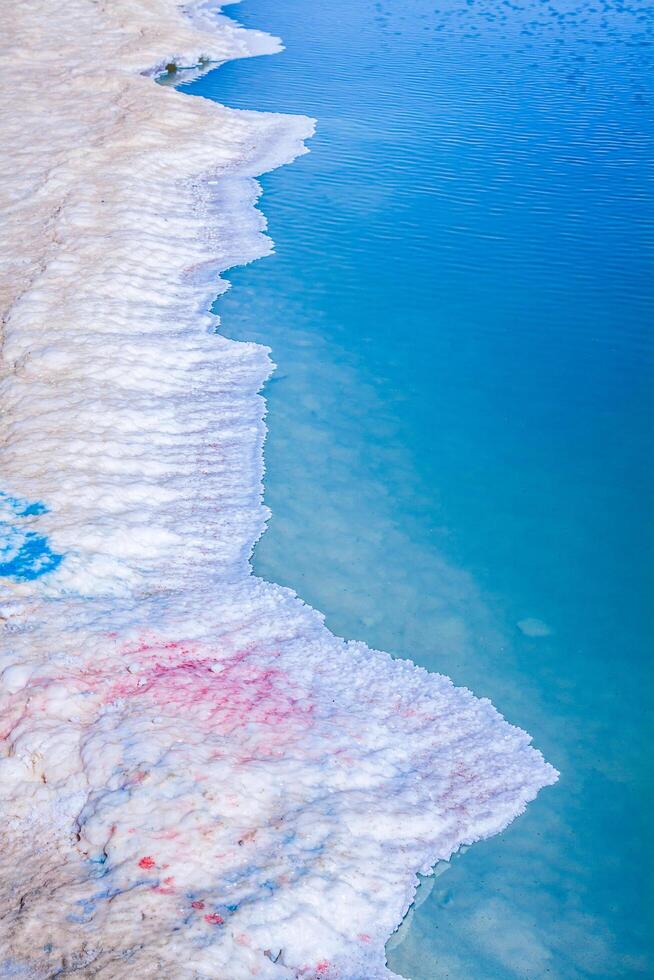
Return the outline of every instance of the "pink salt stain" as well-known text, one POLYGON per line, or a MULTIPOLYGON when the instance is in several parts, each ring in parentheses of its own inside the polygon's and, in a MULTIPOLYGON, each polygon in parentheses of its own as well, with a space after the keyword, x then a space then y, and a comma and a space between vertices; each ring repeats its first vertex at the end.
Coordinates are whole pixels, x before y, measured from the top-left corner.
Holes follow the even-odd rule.
POLYGON ((154 859, 150 856, 144 856, 139 860, 138 865, 141 868, 147 870, 152 869, 156 863, 154 859))
MULTIPOLYGON (((118 699, 142 701, 156 706, 159 711, 183 716, 197 731, 230 735, 248 726, 247 749, 239 759, 229 750, 226 757, 243 764, 282 754, 289 741, 302 736, 312 724, 314 707, 294 686, 283 669, 277 665, 279 654, 261 649, 253 645, 234 650, 238 630, 220 639, 216 650, 196 641, 159 640, 149 633, 119 648, 124 670, 116 662, 114 653, 79 667, 64 668, 58 677, 34 677, 30 685, 31 701, 27 704, 23 692, 14 699, 3 737, 9 737, 17 725, 30 715, 49 710, 48 703, 38 696, 39 690, 45 693, 52 684, 65 684, 69 692, 98 697, 83 699, 88 710, 95 711, 100 703, 110 704, 118 699), (268 665, 252 662, 258 656, 265 656, 268 665)), ((136 787, 150 775, 145 769, 138 769, 126 776, 126 785, 136 787)), ((138 862, 142 870, 150 870, 157 863, 148 855, 138 862)), ((180 833, 171 829, 156 836, 161 840, 175 840, 180 833)), ((195 781, 207 780, 207 774, 196 772, 195 781)), ((211 758, 223 758, 225 754, 217 750, 211 758)), ((136 828, 129 828, 128 833, 136 833, 136 828)))
MULTIPOLYGON (((169 895, 175 894, 176 889, 174 876, 168 876, 163 879, 161 883, 153 886, 150 890, 158 894, 169 895)), ((163 864, 162 868, 168 868, 169 864, 163 864)))
POLYGON ((362 942, 365 943, 369 943, 371 942, 371 938, 368 934, 362 933, 358 935, 358 939, 362 942))
POLYGON ((224 923, 223 917, 216 913, 211 913, 204 916, 204 920, 208 923, 214 925, 219 925, 224 923))
POLYGON ((191 907, 197 910, 201 910, 205 908, 205 904, 202 900, 198 900, 196 901, 192 901, 191 903, 191 907))
POLYGON ((317 963, 315 967, 311 967, 307 965, 300 966, 299 973, 303 975, 307 974, 312 977, 317 978, 326 976, 329 971, 330 973, 330 962, 326 958, 317 963))
POLYGON ((264 754, 278 752, 280 744, 306 730, 312 721, 313 705, 295 696, 286 674, 279 667, 260 667, 249 662, 253 650, 242 650, 227 658, 218 661, 214 656, 203 656, 198 644, 169 642, 156 645, 145 641, 136 646, 130 645, 124 652, 129 658, 139 655, 139 669, 108 685, 102 699, 106 703, 135 697, 153 701, 160 709, 191 714, 197 726, 203 730, 229 734, 244 726, 259 725, 270 732, 268 740, 259 747, 264 754), (213 669, 217 664, 221 669, 217 672, 213 669))

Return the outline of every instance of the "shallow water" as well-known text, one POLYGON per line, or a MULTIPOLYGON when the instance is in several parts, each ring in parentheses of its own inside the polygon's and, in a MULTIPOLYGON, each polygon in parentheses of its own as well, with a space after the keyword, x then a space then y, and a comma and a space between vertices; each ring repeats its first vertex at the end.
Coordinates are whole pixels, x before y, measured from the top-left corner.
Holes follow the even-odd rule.
POLYGON ((414 980, 442 977, 634 977, 654 975, 654 959, 647 935, 647 868, 651 865, 650 744, 645 715, 653 634, 649 609, 652 475, 652 215, 648 141, 652 123, 651 36, 654 14, 645 4, 509 3, 397 0, 308 4, 296 0, 246 0, 234 11, 241 23, 283 36, 285 53, 228 64, 186 85, 184 90, 238 107, 307 113, 319 119, 311 154, 263 179, 263 204, 277 255, 228 275, 234 287, 217 305, 227 335, 268 344, 279 367, 267 390, 270 432, 266 447, 266 496, 274 516, 254 555, 257 574, 292 587, 325 614, 333 631, 413 659, 490 698, 509 719, 525 728, 562 775, 504 835, 475 846, 421 891, 423 902, 389 949, 389 966, 414 980))

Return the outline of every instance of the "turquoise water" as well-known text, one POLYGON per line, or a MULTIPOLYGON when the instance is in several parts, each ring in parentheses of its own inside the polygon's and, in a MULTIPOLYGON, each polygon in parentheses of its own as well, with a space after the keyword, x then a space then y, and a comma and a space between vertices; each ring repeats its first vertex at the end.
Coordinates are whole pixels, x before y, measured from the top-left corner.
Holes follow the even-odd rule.
POLYGON ((228 275, 234 287, 217 305, 227 335, 269 344, 279 368, 269 386, 266 497, 274 516, 254 555, 256 573, 289 586, 324 613, 333 631, 416 660, 491 699, 510 720, 526 728, 562 775, 504 835, 473 847, 420 889, 420 906, 389 948, 390 967, 413 980, 441 978, 654 977, 654 959, 648 936, 648 874, 651 870, 651 730, 645 726, 653 632, 649 603, 651 584, 653 223, 651 176, 653 9, 644 4, 466 0, 334 0, 328 5, 285 0, 246 0, 233 12, 242 23, 283 36, 284 54, 231 63, 184 87, 232 106, 313 114, 319 126, 309 155, 263 179, 263 203, 277 255, 228 275))

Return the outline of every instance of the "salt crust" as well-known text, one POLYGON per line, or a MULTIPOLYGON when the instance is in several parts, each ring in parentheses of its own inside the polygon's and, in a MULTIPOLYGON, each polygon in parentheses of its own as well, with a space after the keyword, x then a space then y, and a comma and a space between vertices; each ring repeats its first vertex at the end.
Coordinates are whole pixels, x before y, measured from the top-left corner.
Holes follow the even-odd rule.
POLYGON ((262 503, 263 385, 272 367, 266 348, 224 339, 207 309, 221 271, 268 253, 253 177, 296 157, 313 128, 309 119, 232 110, 155 85, 151 76, 168 62, 187 65, 277 50, 277 41, 173 0, 24 0, 4 7, 2 147, 4 345, 0 396, 5 420, 1 463, 5 492, 48 507, 28 520, 63 559, 56 570, 31 582, 4 582, 0 699, 3 723, 0 774, 4 840, 1 852, 2 976, 134 978, 389 978, 383 945, 410 906, 417 877, 459 847, 502 830, 556 773, 489 704, 440 676, 329 634, 320 616, 290 592, 252 576, 248 558, 268 516, 262 503))

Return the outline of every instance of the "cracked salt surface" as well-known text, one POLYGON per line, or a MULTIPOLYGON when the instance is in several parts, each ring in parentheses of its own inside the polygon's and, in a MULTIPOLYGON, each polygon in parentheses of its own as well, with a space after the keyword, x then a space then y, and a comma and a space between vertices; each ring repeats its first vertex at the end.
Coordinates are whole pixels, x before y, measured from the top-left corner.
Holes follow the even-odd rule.
POLYGON ((556 774, 521 731, 505 723, 492 706, 444 678, 330 634, 319 615, 289 591, 252 576, 248 559, 268 516, 261 499, 264 402, 258 393, 272 366, 266 349, 215 335, 216 318, 207 313, 220 271, 268 253, 254 176, 297 157, 313 127, 305 118, 237 111, 153 85, 155 68, 274 51, 278 42, 208 13, 167 0, 111 2, 32 0, 13 9, 5 33, 2 181, 4 227, 2 404, 6 436, 1 458, 6 501, 39 502, 19 517, 60 561, 36 577, 15 570, 4 578, 0 697, 2 724, 0 782, 6 836, 0 858, 2 975, 142 977, 389 978, 383 946, 411 904, 418 878, 460 846, 501 831, 556 774))

